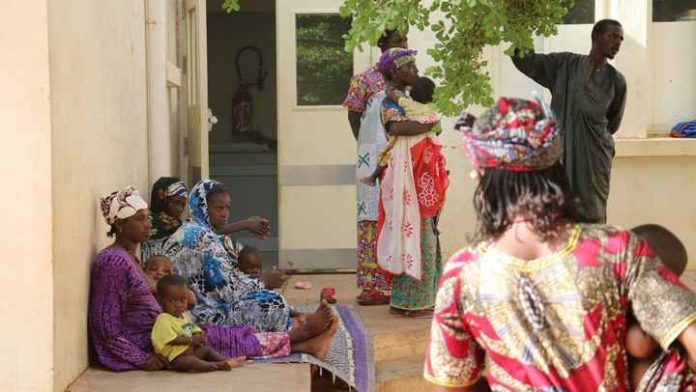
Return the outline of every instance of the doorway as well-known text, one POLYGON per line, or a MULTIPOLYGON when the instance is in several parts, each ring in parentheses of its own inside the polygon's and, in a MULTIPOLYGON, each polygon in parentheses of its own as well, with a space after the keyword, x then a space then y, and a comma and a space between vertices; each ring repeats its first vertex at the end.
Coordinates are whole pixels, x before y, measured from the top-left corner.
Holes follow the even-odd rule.
POLYGON ((261 241, 248 232, 237 233, 234 238, 245 244, 258 248, 262 255, 264 268, 268 269, 278 264, 278 229, 279 225, 278 206, 277 117, 275 0, 241 1, 241 11, 230 14, 222 11, 221 0, 207 1, 208 88, 209 106, 217 120, 209 135, 210 177, 224 183, 230 191, 232 198, 231 222, 251 216, 267 217, 271 223, 271 236, 261 241))

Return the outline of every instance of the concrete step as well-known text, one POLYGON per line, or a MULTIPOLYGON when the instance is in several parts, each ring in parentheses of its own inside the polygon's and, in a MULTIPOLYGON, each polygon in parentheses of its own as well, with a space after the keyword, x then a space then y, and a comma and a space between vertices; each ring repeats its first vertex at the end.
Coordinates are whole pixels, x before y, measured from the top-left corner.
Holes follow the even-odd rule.
POLYGON ((418 356, 414 356, 388 360, 378 362, 376 366, 376 392, 411 392, 432 391, 434 386, 422 378, 424 355, 418 356))
POLYGON ((186 374, 170 371, 148 372, 143 371, 115 372, 92 368, 85 371, 82 376, 67 388, 65 392, 148 392, 152 391, 185 392, 204 390, 208 392, 228 392, 241 389, 246 391, 263 392, 294 391, 311 391, 311 383, 310 366, 306 364, 249 364, 240 368, 236 368, 228 372, 221 371, 197 374, 186 374))
POLYGON ((426 349, 429 339, 429 319, 427 325, 417 325, 410 328, 394 328, 393 331, 381 332, 375 332, 373 335, 374 359, 377 363, 384 361, 406 358, 417 356, 422 356, 426 349))

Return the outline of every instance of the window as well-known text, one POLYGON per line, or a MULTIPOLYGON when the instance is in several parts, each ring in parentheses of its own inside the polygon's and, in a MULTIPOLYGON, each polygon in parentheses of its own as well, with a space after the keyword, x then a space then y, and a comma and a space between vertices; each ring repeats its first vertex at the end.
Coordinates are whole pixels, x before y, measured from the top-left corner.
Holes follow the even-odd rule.
POLYGON ((677 21, 696 20, 696 0, 653 0, 653 22, 668 22, 677 21))
POLYGON ((342 18, 336 14, 297 14, 296 19, 297 77, 297 104, 301 106, 322 105, 340 105, 345 97, 345 92, 353 73, 353 56, 345 51, 343 35, 347 33, 350 27, 351 20, 342 18))
POLYGON ((593 24, 595 21, 595 0, 577 0, 575 4, 563 18, 563 24, 593 24))

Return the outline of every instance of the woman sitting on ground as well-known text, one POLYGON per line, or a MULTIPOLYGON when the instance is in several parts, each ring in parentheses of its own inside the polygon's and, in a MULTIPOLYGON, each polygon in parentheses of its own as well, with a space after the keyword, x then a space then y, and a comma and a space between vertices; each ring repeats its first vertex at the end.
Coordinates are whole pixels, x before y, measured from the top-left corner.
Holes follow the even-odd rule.
MULTIPOLYGON (((188 191, 183 181, 175 177, 161 177, 153 184, 150 201, 150 213, 152 224, 150 238, 141 245, 141 260, 146 261, 153 255, 161 254, 163 245, 167 240, 182 225, 182 219, 187 203, 188 191)), ((270 228, 268 219, 254 216, 246 219, 228 224, 221 230, 220 234, 230 234, 241 231, 248 230, 260 239, 268 237, 270 228)))
POLYGON ((314 315, 292 315, 290 307, 282 296, 271 290, 280 287, 283 281, 283 275, 273 270, 263 274, 260 279, 251 278, 239 269, 236 256, 237 250, 229 237, 218 234, 225 226, 230 213, 231 198, 227 189, 220 183, 214 180, 202 180, 193 187, 189 196, 189 208, 193 219, 185 224, 165 243, 164 252, 172 261, 178 273, 187 279, 189 286, 196 295, 198 303, 191 312, 196 322, 220 325, 251 325, 259 330, 268 332, 289 331, 291 339, 304 337, 306 333, 316 333, 326 328, 326 313, 332 312, 324 302, 314 315), (301 326, 294 326, 293 316, 299 316, 303 319, 301 326))
POLYGON ((152 225, 149 239, 141 244, 141 255, 142 261, 146 261, 153 255, 160 254, 162 246, 171 235, 181 226, 182 222, 181 218, 185 209, 188 195, 188 191, 184 183, 176 177, 161 177, 153 184, 150 201, 150 217, 152 225))
MULTIPOLYGON (((667 269, 646 242, 631 232, 607 225, 578 224, 563 167, 559 161, 561 154, 560 134, 549 110, 539 102, 502 98, 472 125, 464 120, 459 128, 465 133, 465 148, 480 176, 474 199, 478 220, 479 243, 455 254, 446 265, 438 294, 425 366, 425 377, 448 391, 494 390, 499 391, 630 391, 625 342, 629 306, 642 328, 666 350, 678 340, 692 359, 696 358, 696 296, 667 269)), ((678 381, 665 390, 682 390, 681 380, 671 379, 668 373, 681 369, 664 369, 665 381, 678 381)))
MULTIPOLYGON (((128 187, 101 199, 101 208, 106 222, 111 228, 109 235, 116 237, 114 243, 99 253, 93 266, 89 320, 90 337, 99 363, 110 369, 119 371, 132 369, 159 370, 169 367, 167 359, 152 352, 151 339, 151 330, 161 309, 146 282, 145 274, 135 254, 137 246, 148 238, 151 226, 146 203, 133 188, 128 187)), ((332 336, 332 328, 321 330, 315 327, 313 331, 304 330, 305 340, 289 336, 286 332, 268 333, 257 333, 249 326, 225 327, 213 325, 201 325, 211 346, 227 357, 285 356, 290 352, 306 352, 321 358, 326 352, 332 336)), ((324 323, 333 323, 331 315, 320 314, 324 323)))

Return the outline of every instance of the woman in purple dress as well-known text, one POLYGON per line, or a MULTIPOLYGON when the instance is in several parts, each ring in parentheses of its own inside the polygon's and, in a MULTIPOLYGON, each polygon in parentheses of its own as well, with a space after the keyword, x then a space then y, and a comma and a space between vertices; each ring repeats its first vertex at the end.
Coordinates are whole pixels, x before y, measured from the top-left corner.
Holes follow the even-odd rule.
MULTIPOLYGON (((148 239, 151 225, 148 216, 147 204, 132 187, 128 187, 101 198, 101 209, 107 224, 111 227, 109 236, 115 236, 115 243, 99 252, 93 267, 89 319, 90 337, 99 363, 110 369, 118 371, 137 369, 148 370, 166 369, 169 365, 165 357, 153 353, 150 339, 152 327, 161 310, 146 281, 146 276, 135 255, 137 245, 148 239)), ((325 331, 301 341, 291 343, 287 332, 257 333, 249 326, 229 327, 202 325, 211 346, 228 357, 271 357, 286 356, 292 351, 305 352, 319 356, 325 353, 331 338, 325 331)))

